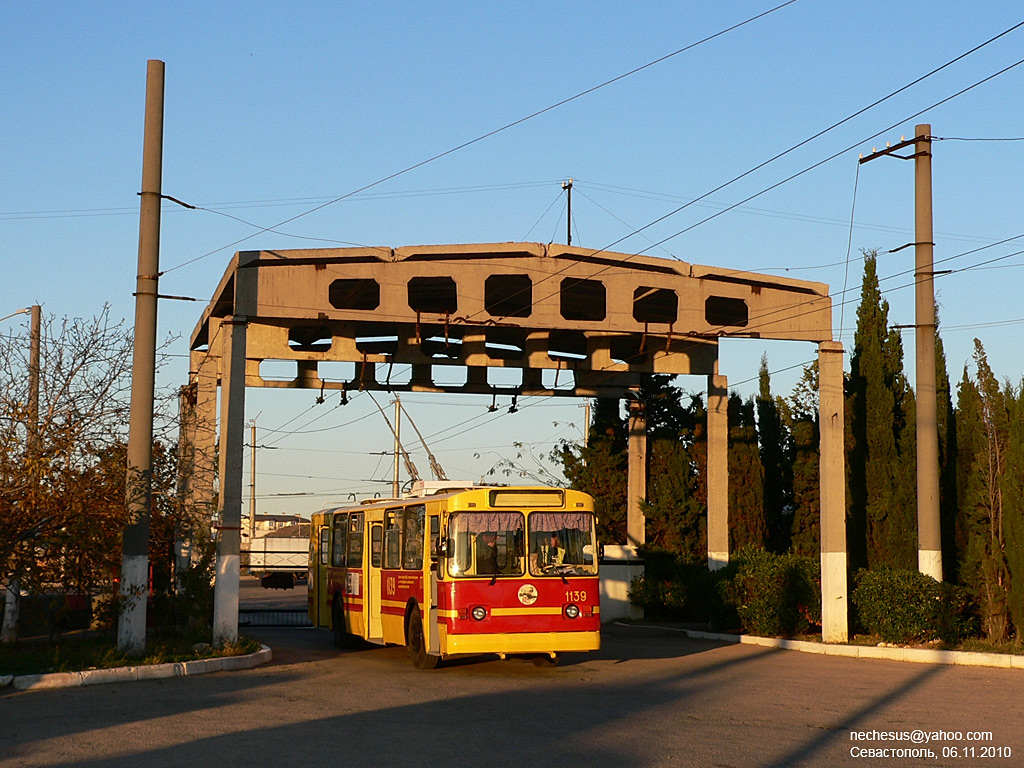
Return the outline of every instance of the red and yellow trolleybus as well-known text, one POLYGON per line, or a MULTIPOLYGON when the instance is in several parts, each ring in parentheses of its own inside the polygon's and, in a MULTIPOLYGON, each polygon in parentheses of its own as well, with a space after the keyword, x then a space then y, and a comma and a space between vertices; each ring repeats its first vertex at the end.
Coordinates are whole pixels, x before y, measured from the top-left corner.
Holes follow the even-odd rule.
POLYGON ((544 487, 472 487, 419 492, 403 500, 373 499, 356 506, 324 510, 312 516, 308 588, 308 610, 312 625, 332 629, 336 645, 344 648, 360 638, 371 643, 405 645, 416 668, 433 669, 441 659, 470 654, 531 655, 540 663, 557 663, 559 653, 595 650, 600 646, 599 560, 592 498, 578 491, 544 487))

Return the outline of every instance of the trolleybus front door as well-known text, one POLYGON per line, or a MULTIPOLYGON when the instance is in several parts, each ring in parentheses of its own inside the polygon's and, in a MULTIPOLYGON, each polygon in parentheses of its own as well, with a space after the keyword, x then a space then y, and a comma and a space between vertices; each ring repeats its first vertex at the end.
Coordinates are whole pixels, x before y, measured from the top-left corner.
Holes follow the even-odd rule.
POLYGON ((330 613, 329 607, 327 603, 328 569, 330 545, 330 529, 326 524, 318 529, 318 546, 319 550, 315 565, 316 594, 314 626, 328 626, 330 613))
POLYGON ((366 590, 366 604, 368 627, 367 639, 372 640, 382 640, 383 634, 381 618, 381 597, 382 583, 381 574, 383 543, 383 523, 375 522, 370 525, 370 552, 366 590))

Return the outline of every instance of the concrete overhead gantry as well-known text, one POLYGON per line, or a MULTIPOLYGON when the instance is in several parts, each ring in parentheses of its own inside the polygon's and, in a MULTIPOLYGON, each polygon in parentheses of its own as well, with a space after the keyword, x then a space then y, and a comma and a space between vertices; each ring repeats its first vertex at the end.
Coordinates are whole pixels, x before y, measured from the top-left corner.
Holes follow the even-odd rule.
MULTIPOLYGON (((712 569, 728 563, 728 380, 718 369, 718 339, 732 337, 809 341, 818 345, 820 384, 821 510, 823 637, 827 643, 847 640, 847 574, 843 440, 842 345, 832 340, 830 299, 827 285, 649 257, 534 242, 236 252, 191 337, 190 381, 183 402, 189 475, 185 491, 196 509, 220 507, 213 638, 220 643, 237 638, 237 622, 245 387, 278 387, 352 391, 365 390, 621 398, 638 389, 643 373, 705 375, 708 383, 708 563, 712 569), (295 361, 296 377, 287 381, 263 379, 259 367, 266 360, 295 361), (488 383, 488 368, 521 368, 522 383, 512 388, 488 383), (219 423, 219 499, 213 502, 217 385, 221 388, 219 423), (438 365, 466 368, 465 383, 447 384, 434 380, 438 365), (319 366, 333 361, 355 364, 349 379, 328 378, 319 366), (411 376, 403 382, 389 380, 394 364, 411 365, 411 376)), ((628 545, 644 543, 644 520, 641 509, 646 487, 646 424, 643 403, 630 398, 628 545)))

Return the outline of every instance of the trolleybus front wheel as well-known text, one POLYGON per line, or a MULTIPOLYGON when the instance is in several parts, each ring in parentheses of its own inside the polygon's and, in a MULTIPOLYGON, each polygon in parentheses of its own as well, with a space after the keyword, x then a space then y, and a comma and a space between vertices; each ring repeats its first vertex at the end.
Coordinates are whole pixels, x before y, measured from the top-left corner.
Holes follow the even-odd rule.
POLYGON ((427 653, 420 609, 414 605, 409 616, 407 635, 408 654, 416 669, 428 670, 436 668, 440 660, 439 656, 431 655, 427 653))
POLYGON ((553 655, 549 654, 544 654, 534 657, 533 660, 534 665, 544 668, 554 667, 557 666, 560 660, 560 653, 554 653, 553 655))

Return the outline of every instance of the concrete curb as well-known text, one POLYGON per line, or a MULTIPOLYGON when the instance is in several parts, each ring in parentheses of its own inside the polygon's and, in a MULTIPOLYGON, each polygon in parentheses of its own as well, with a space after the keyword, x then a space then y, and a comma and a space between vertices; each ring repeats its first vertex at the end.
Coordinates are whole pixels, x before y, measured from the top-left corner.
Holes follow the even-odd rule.
POLYGON ((248 669, 270 662, 272 655, 270 647, 263 645, 259 651, 241 656, 220 657, 181 662, 57 673, 0 677, 0 690, 9 687, 21 691, 38 690, 133 681, 198 675, 214 672, 248 669))
POLYGON ((871 659, 882 659, 915 663, 1024 669, 1024 656, 994 653, 907 648, 827 644, 785 639, 708 632, 665 626, 614 622, 620 626, 629 626, 682 632, 691 638, 790 650, 821 655, 871 659))

